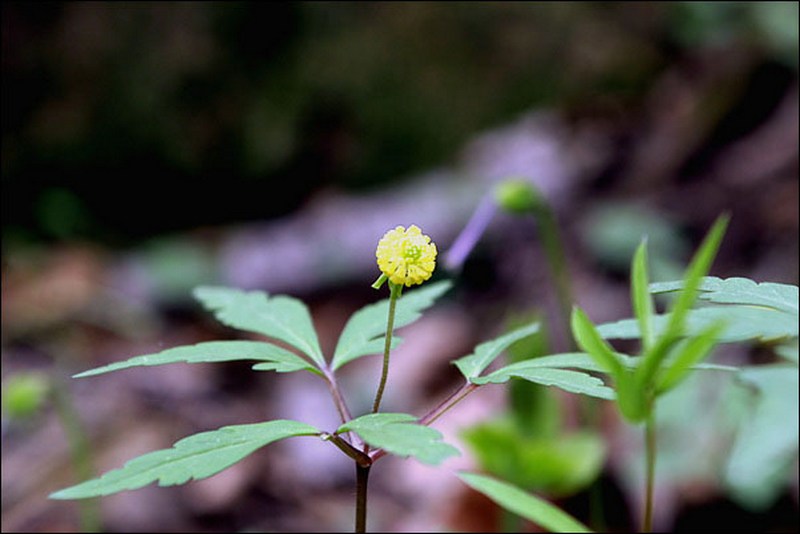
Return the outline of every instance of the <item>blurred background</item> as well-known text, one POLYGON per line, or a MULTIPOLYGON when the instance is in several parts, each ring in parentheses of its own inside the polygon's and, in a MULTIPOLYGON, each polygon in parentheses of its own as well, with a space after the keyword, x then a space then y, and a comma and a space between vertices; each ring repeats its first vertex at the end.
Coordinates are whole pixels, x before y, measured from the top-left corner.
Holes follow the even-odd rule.
MULTIPOLYGON (((289 3, 257 2, 2 2, 2 531, 351 531, 355 471, 350 461, 328 444, 302 437, 272 445, 213 478, 173 488, 150 487, 89 502, 48 501, 46 495, 199 431, 281 417, 333 430, 337 416, 324 385, 313 377, 252 372, 247 362, 135 369, 76 381, 68 378, 81 370, 183 344, 248 336, 220 325, 191 298, 191 288, 208 283, 293 295, 308 304, 328 356, 349 314, 376 300, 374 246, 387 229, 417 223, 440 247, 439 278, 452 278, 455 288, 419 322, 407 327, 392 363, 385 408, 422 415, 460 384, 452 361, 522 317, 541 316, 552 335, 537 342, 542 353, 569 349, 540 220, 503 213, 491 206, 494 187, 509 177, 530 182, 550 206, 562 241, 573 299, 598 323, 630 316, 627 279, 631 254, 643 235, 649 235, 653 279, 675 280, 715 218, 725 211, 733 218, 711 274, 798 285, 798 4, 794 2, 289 3), (472 219, 466 249, 451 248, 472 219)), ((718 529, 798 531, 797 443, 781 476, 743 492, 725 483, 723 469, 737 421, 724 377, 685 389, 665 438, 656 522, 662 530, 718 529)), ((387 457, 372 470, 369 529, 399 531, 535 531, 532 525, 514 522, 452 475, 454 469, 488 469, 494 454, 474 429, 513 407, 503 386, 481 388, 435 424, 463 454, 438 468, 387 457)), ((534 475, 520 483, 603 530, 636 530, 641 490, 641 435, 604 407, 587 444, 558 473, 559 480, 581 471, 563 488, 534 475)), ((342 385, 353 413, 367 413, 379 376, 379 358, 369 357, 342 369, 342 385)), ((549 420, 548 448, 577 426, 575 400, 552 392, 528 391, 549 420)), ((716 351, 721 362, 764 363, 775 357, 761 347, 738 343, 716 351)))

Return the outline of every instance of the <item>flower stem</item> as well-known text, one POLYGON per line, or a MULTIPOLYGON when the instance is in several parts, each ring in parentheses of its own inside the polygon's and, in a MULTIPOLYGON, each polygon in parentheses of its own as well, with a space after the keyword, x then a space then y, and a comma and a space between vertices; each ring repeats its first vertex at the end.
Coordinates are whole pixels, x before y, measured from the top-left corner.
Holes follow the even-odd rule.
POLYGON ((642 532, 652 532, 653 499, 656 453, 656 438, 655 417, 654 412, 652 410, 645 423, 646 470, 646 474, 645 505, 642 532))
MULTIPOLYGON (((571 311, 573 300, 570 277, 563 245, 555 215, 551 207, 545 201, 535 208, 535 216, 540 228, 540 233, 545 253, 550 270, 555 282, 558 303, 563 327, 569 330, 571 311)), ((566 350, 574 350, 574 344, 569 335, 567 342, 570 346, 566 350)))
POLYGON ((371 466, 366 464, 366 466, 356 463, 356 506, 355 529, 355 533, 366 533, 367 495, 368 477, 371 466))
POLYGON ((396 303, 402 291, 403 286, 389 282, 390 292, 389 310, 388 315, 384 350, 382 371, 379 385, 374 402, 372 413, 378 413, 388 375, 389 362, 395 315, 396 303))

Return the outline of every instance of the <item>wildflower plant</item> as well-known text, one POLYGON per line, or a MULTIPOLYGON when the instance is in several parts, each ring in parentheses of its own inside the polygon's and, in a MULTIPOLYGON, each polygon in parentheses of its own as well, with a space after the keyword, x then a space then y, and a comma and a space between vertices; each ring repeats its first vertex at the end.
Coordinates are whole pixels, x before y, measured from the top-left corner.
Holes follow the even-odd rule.
MULTIPOLYGON (((311 437, 331 443, 353 460, 356 467, 356 531, 366 531, 367 476, 374 462, 388 454, 415 459, 434 466, 459 453, 457 448, 445 442, 440 432, 428 426, 467 395, 484 384, 508 380, 481 376, 497 357, 513 343, 538 331, 538 323, 528 324, 477 346, 474 352, 453 362, 465 377, 465 384, 422 417, 410 414, 380 412, 381 399, 387 382, 390 352, 402 341, 392 332, 412 323, 453 285, 448 279, 431 283, 403 294, 403 290, 430 280, 436 266, 437 246, 414 224, 407 229, 399 225, 385 234, 377 246, 376 258, 381 274, 372 287, 379 288, 388 283, 390 297, 366 306, 354 313, 345 324, 331 357, 324 356, 306 304, 292 297, 216 286, 197 287, 192 294, 225 325, 282 342, 288 349, 271 341, 236 340, 204 342, 131 358, 74 375, 83 378, 125 369, 179 363, 206 363, 254 360, 253 370, 284 373, 305 371, 317 376, 328 388, 342 424, 336 429, 319 429, 304 422, 285 419, 227 426, 186 437, 170 448, 147 453, 102 476, 50 494, 52 499, 85 499, 140 488, 155 482, 164 487, 213 476, 268 444, 294 437, 311 437), (369 355, 378 354, 383 350, 383 368, 372 412, 353 417, 335 375, 343 366, 369 355)), ((522 376, 528 380, 609 399, 612 391, 586 372, 542 368, 522 376)))

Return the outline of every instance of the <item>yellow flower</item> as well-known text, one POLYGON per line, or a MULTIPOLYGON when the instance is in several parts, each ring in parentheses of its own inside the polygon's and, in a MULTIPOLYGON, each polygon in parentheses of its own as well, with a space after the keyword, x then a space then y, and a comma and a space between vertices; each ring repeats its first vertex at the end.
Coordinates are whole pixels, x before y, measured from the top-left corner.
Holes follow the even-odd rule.
POLYGON ((376 252, 377 263, 380 269, 393 284, 410 286, 416 284, 420 284, 430 278, 434 269, 437 252, 436 244, 430 242, 430 237, 421 233, 420 228, 412 224, 407 230, 402 226, 398 226, 386 233, 379 241, 376 252))

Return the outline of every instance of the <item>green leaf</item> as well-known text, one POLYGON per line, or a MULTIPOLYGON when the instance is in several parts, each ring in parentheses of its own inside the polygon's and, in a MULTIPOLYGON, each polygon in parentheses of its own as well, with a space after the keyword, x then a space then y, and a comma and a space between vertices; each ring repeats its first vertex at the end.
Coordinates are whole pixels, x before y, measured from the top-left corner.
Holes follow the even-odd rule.
POLYGON ((286 296, 270 296, 266 293, 259 291, 246 292, 236 289, 221 287, 203 286, 194 289, 194 295, 208 309, 213 311, 218 320, 224 324, 239 329, 254 332, 286 342, 308 356, 320 368, 324 367, 325 362, 309 312, 304 303, 294 298, 286 296))
MULTIPOLYGON (((735 342, 753 339, 767 341, 796 338, 798 334, 798 287, 789 284, 757 283, 747 278, 731 278, 703 277, 698 286, 698 299, 711 303, 711 306, 690 310, 686 315, 685 334, 690 336, 699 334, 717 321, 724 320, 728 325, 719 335, 718 342, 735 342)), ((626 319, 621 321, 602 325, 597 328, 604 338, 636 339, 640 334, 633 319, 626 319)), ((682 290, 684 286, 683 280, 650 284, 650 293, 659 294, 682 290)), ((666 329, 667 318, 664 314, 654 317, 654 327, 658 336, 666 329)))
POLYGON ((797 366, 792 364, 778 364, 746 368, 738 375, 742 383, 755 389, 752 406, 753 410, 739 428, 725 471, 725 479, 737 500, 751 507, 763 509, 769 506, 788 482, 787 477, 792 470, 791 466, 797 461, 798 445, 798 418, 800 414, 798 407, 798 396, 800 391, 797 366))
POLYGON ((669 361, 665 363, 664 368, 656 380, 656 393, 661 394, 676 386, 692 369, 698 363, 710 353, 716 345, 719 334, 724 327, 724 323, 715 323, 697 336, 689 338, 685 343, 669 361))
POLYGON ((412 456, 421 462, 433 465, 439 464, 448 457, 460 455, 458 449, 442 441, 442 434, 435 429, 418 424, 416 418, 410 414, 398 413, 376 413, 362 416, 349 421, 338 429, 337 433, 352 431, 359 435, 369 445, 376 448, 382 448, 393 454, 404 457, 412 456))
POLYGON ((580 308, 574 306, 571 319, 571 328, 575 339, 578 346, 592 356, 603 370, 616 378, 622 374, 623 368, 621 363, 612 349, 599 334, 595 326, 580 308))
POLYGON ((110 471, 101 477, 52 493, 49 497, 53 499, 78 499, 108 495, 122 491, 137 489, 157 481, 161 487, 186 483, 192 479, 202 479, 213 475, 238 462, 259 448, 275 441, 295 436, 319 434, 318 430, 310 425, 290 420, 277 420, 263 423, 228 426, 215 430, 192 435, 175 443, 173 447, 148 453, 127 462, 124 467, 110 471))
POLYGON ((315 373, 319 372, 306 361, 295 354, 274 344, 255 341, 214 341, 199 343, 194 345, 177 347, 157 353, 134 357, 127 360, 85 371, 73 376, 77 378, 86 377, 123 369, 141 366, 151 366, 178 363, 198 363, 221 362, 244 360, 261 360, 268 363, 258 363, 252 368, 262 370, 274 370, 278 372, 288 372, 302 370, 308 370, 315 373))
MULTIPOLYGON (((684 332, 685 336, 696 336, 714 324, 721 321, 726 323, 726 327, 719 333, 718 342, 723 343, 738 342, 752 339, 763 341, 769 341, 794 338, 798 337, 798 319, 790 314, 774 309, 744 305, 721 305, 690 310, 686 316, 684 332)), ((640 335, 638 323, 635 319, 626 319, 601 325, 596 328, 602 337, 608 339, 636 339, 640 335)), ((652 318, 656 336, 662 336, 667 328, 668 315, 657 315, 652 318)))
MULTIPOLYGON (((798 286, 787 284, 772 283, 768 282, 759 283, 747 278, 736 277, 724 279, 716 277, 704 277, 698 286, 698 299, 721 304, 744 304, 754 306, 761 306, 783 311, 789 314, 798 315, 798 286)), ((683 281, 674 281, 650 284, 650 293, 659 294, 682 290, 684 286, 683 281)))
POLYGON ((609 388, 598 378, 583 372, 571 370, 552 368, 544 368, 540 366, 531 365, 535 360, 525 361, 502 368, 484 377, 476 377, 472 379, 473 383, 480 385, 491 383, 499 384, 507 381, 512 378, 519 378, 535 383, 548 386, 554 386, 569 392, 587 395, 613 401, 615 397, 613 389, 609 388))
POLYGON ((515 342, 538 331, 539 327, 539 323, 533 323, 514 330, 499 337, 476 346, 475 351, 471 354, 452 361, 466 378, 470 381, 477 377, 507 348, 515 342))
MULTIPOLYGON (((600 365, 597 360, 587 353, 583 352, 569 352, 537 357, 515 363, 501 368, 486 376, 490 376, 507 372, 513 372, 518 368, 524 369, 529 368, 576 369, 586 371, 608 373, 604 366, 600 365)), ((635 368, 638 359, 621 353, 614 353, 616 358, 621 365, 626 368, 635 368)))
POLYGON ((653 345, 654 335, 653 337, 652 317, 654 313, 654 309, 652 297, 648 291, 647 250, 647 242, 643 240, 637 249, 632 263, 631 286, 631 291, 634 314, 638 321, 640 328, 643 346, 647 348, 653 345))
MULTIPOLYGON (((617 398, 617 404, 622 415, 631 423, 641 423, 647 416, 647 403, 640 386, 637 382, 636 377, 633 373, 627 371, 620 374, 616 379, 615 387, 617 398)), ((638 359, 640 364, 641 358, 638 359)))
POLYGON ((468 485, 477 491, 485 495, 504 508, 533 522, 546 530, 553 532, 592 532, 587 527, 565 512, 547 501, 526 492, 512 485, 487 476, 474 473, 461 472, 456 475, 468 485))
MULTIPOLYGON (((336 370, 347 363, 366 355, 381 353, 384 348, 387 318, 389 306, 389 299, 384 299, 376 303, 365 306, 352 315, 345 326, 339 338, 332 361, 332 369, 336 370)), ((396 304, 394 325, 395 329, 411 324, 419 318, 424 310, 428 309, 443 294, 452 287, 452 283, 448 281, 441 281, 409 292, 400 297, 396 304)), ((394 336, 392 342, 392 349, 399 343, 400 339, 394 336)))

